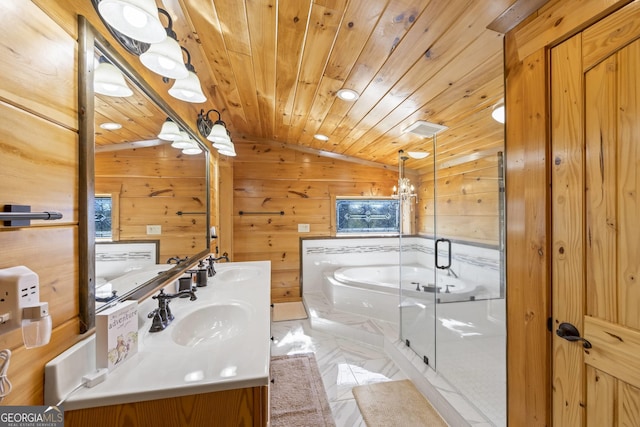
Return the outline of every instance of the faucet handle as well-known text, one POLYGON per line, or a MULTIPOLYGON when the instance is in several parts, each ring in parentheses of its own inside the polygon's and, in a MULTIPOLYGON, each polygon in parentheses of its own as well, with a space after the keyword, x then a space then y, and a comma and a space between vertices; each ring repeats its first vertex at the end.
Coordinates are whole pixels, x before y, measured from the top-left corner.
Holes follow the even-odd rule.
POLYGON ((163 330, 166 328, 166 324, 163 321, 160 314, 160 310, 161 309, 157 308, 148 314, 148 318, 153 318, 152 325, 149 330, 151 332, 158 332, 163 330))
POLYGON ((189 295, 190 297, 190 301, 193 301, 197 299, 197 297, 194 291, 190 289, 185 289, 174 294, 165 294, 164 289, 160 289, 159 294, 152 297, 153 299, 157 299, 160 303, 167 302, 172 299, 189 295))

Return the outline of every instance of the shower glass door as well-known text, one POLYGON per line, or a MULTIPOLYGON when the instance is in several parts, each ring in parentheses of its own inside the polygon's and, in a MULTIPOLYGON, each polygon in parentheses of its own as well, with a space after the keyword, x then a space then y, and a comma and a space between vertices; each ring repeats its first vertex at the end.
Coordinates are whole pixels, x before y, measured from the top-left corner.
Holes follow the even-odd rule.
POLYGON ((481 157, 475 155, 463 156, 453 162, 444 155, 438 157, 438 140, 435 134, 431 143, 421 149, 430 153, 428 167, 425 161, 417 162, 400 151, 398 193, 401 212, 400 259, 400 338, 460 396, 468 405, 477 409, 477 419, 483 418, 489 426, 506 426, 506 351, 504 253, 504 197, 503 163, 502 152, 487 152, 481 157))
MULTIPOLYGON (((488 154, 483 158, 435 169, 435 263, 437 295, 435 308, 436 342, 436 371, 474 407, 494 426, 506 426, 506 350, 504 256, 504 189, 502 152, 488 154)), ((438 150, 436 145, 436 164, 438 150)))
MULTIPOLYGON (((423 362, 435 369, 436 355, 435 341, 436 315, 435 309, 436 297, 435 277, 432 239, 422 237, 434 233, 435 206, 431 203, 434 199, 434 186, 422 178, 431 174, 423 175, 410 168, 411 164, 420 164, 424 171, 424 160, 418 163, 402 150, 399 154, 399 172, 398 195, 401 212, 400 255, 400 336, 403 342, 415 352, 423 362)), ((421 152, 433 153, 433 143, 426 143, 421 148, 421 152)), ((427 163, 431 163, 427 157, 427 163)))

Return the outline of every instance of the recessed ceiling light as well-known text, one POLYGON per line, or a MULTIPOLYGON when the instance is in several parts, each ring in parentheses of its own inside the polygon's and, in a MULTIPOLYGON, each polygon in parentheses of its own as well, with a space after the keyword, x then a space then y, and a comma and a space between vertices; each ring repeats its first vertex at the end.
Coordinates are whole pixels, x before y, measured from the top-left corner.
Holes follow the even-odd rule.
POLYGON ((506 123, 505 122, 505 109, 504 102, 501 101, 501 102, 497 104, 493 107, 492 114, 493 119, 497 121, 502 124, 506 123))
POLYGON ((337 95, 340 99, 347 101, 354 101, 358 99, 359 98, 359 94, 355 91, 351 89, 342 89, 338 90, 337 95))
POLYGON ((322 141, 328 141, 329 139, 329 137, 325 135, 321 134, 316 134, 315 133, 314 138, 319 140, 322 141))
POLYGON ((408 154, 411 158, 416 159, 423 159, 430 155, 429 154, 428 152, 419 152, 409 151, 408 154))
POLYGON ((107 122, 100 124, 100 128, 107 130, 114 130, 121 129, 122 127, 122 125, 118 123, 110 122, 107 122))

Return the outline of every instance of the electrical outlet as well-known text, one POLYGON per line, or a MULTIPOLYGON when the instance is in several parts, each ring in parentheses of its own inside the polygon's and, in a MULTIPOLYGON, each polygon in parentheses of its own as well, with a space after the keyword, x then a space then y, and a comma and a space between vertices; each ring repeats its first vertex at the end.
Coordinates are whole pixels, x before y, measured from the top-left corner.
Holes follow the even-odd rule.
POLYGON ((39 300, 39 279, 36 273, 24 266, 17 266, 0 270, 0 320, 0 335, 17 328, 21 326, 22 314, 22 308, 38 304, 39 300))
POLYGON ((298 232, 310 232, 310 225, 308 224, 298 224, 298 232))
POLYGON ((146 227, 147 231, 147 235, 160 235, 161 233, 161 225, 147 225, 146 227))

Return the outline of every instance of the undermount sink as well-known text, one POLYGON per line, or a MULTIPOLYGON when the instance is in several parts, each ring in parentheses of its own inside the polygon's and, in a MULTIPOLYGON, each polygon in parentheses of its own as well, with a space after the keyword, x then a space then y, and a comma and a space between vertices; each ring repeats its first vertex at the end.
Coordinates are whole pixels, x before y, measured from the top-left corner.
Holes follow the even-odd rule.
POLYGON ((174 342, 180 345, 188 347, 194 347, 199 345, 222 342, 232 338, 247 330, 250 316, 250 310, 244 305, 237 303, 230 303, 228 304, 216 304, 205 306, 190 313, 178 320, 172 332, 172 338, 174 342))
POLYGON ((216 276, 219 280, 226 281, 240 281, 247 280, 255 278, 259 275, 260 271, 259 269, 251 267, 233 267, 221 271, 216 274, 216 276))

